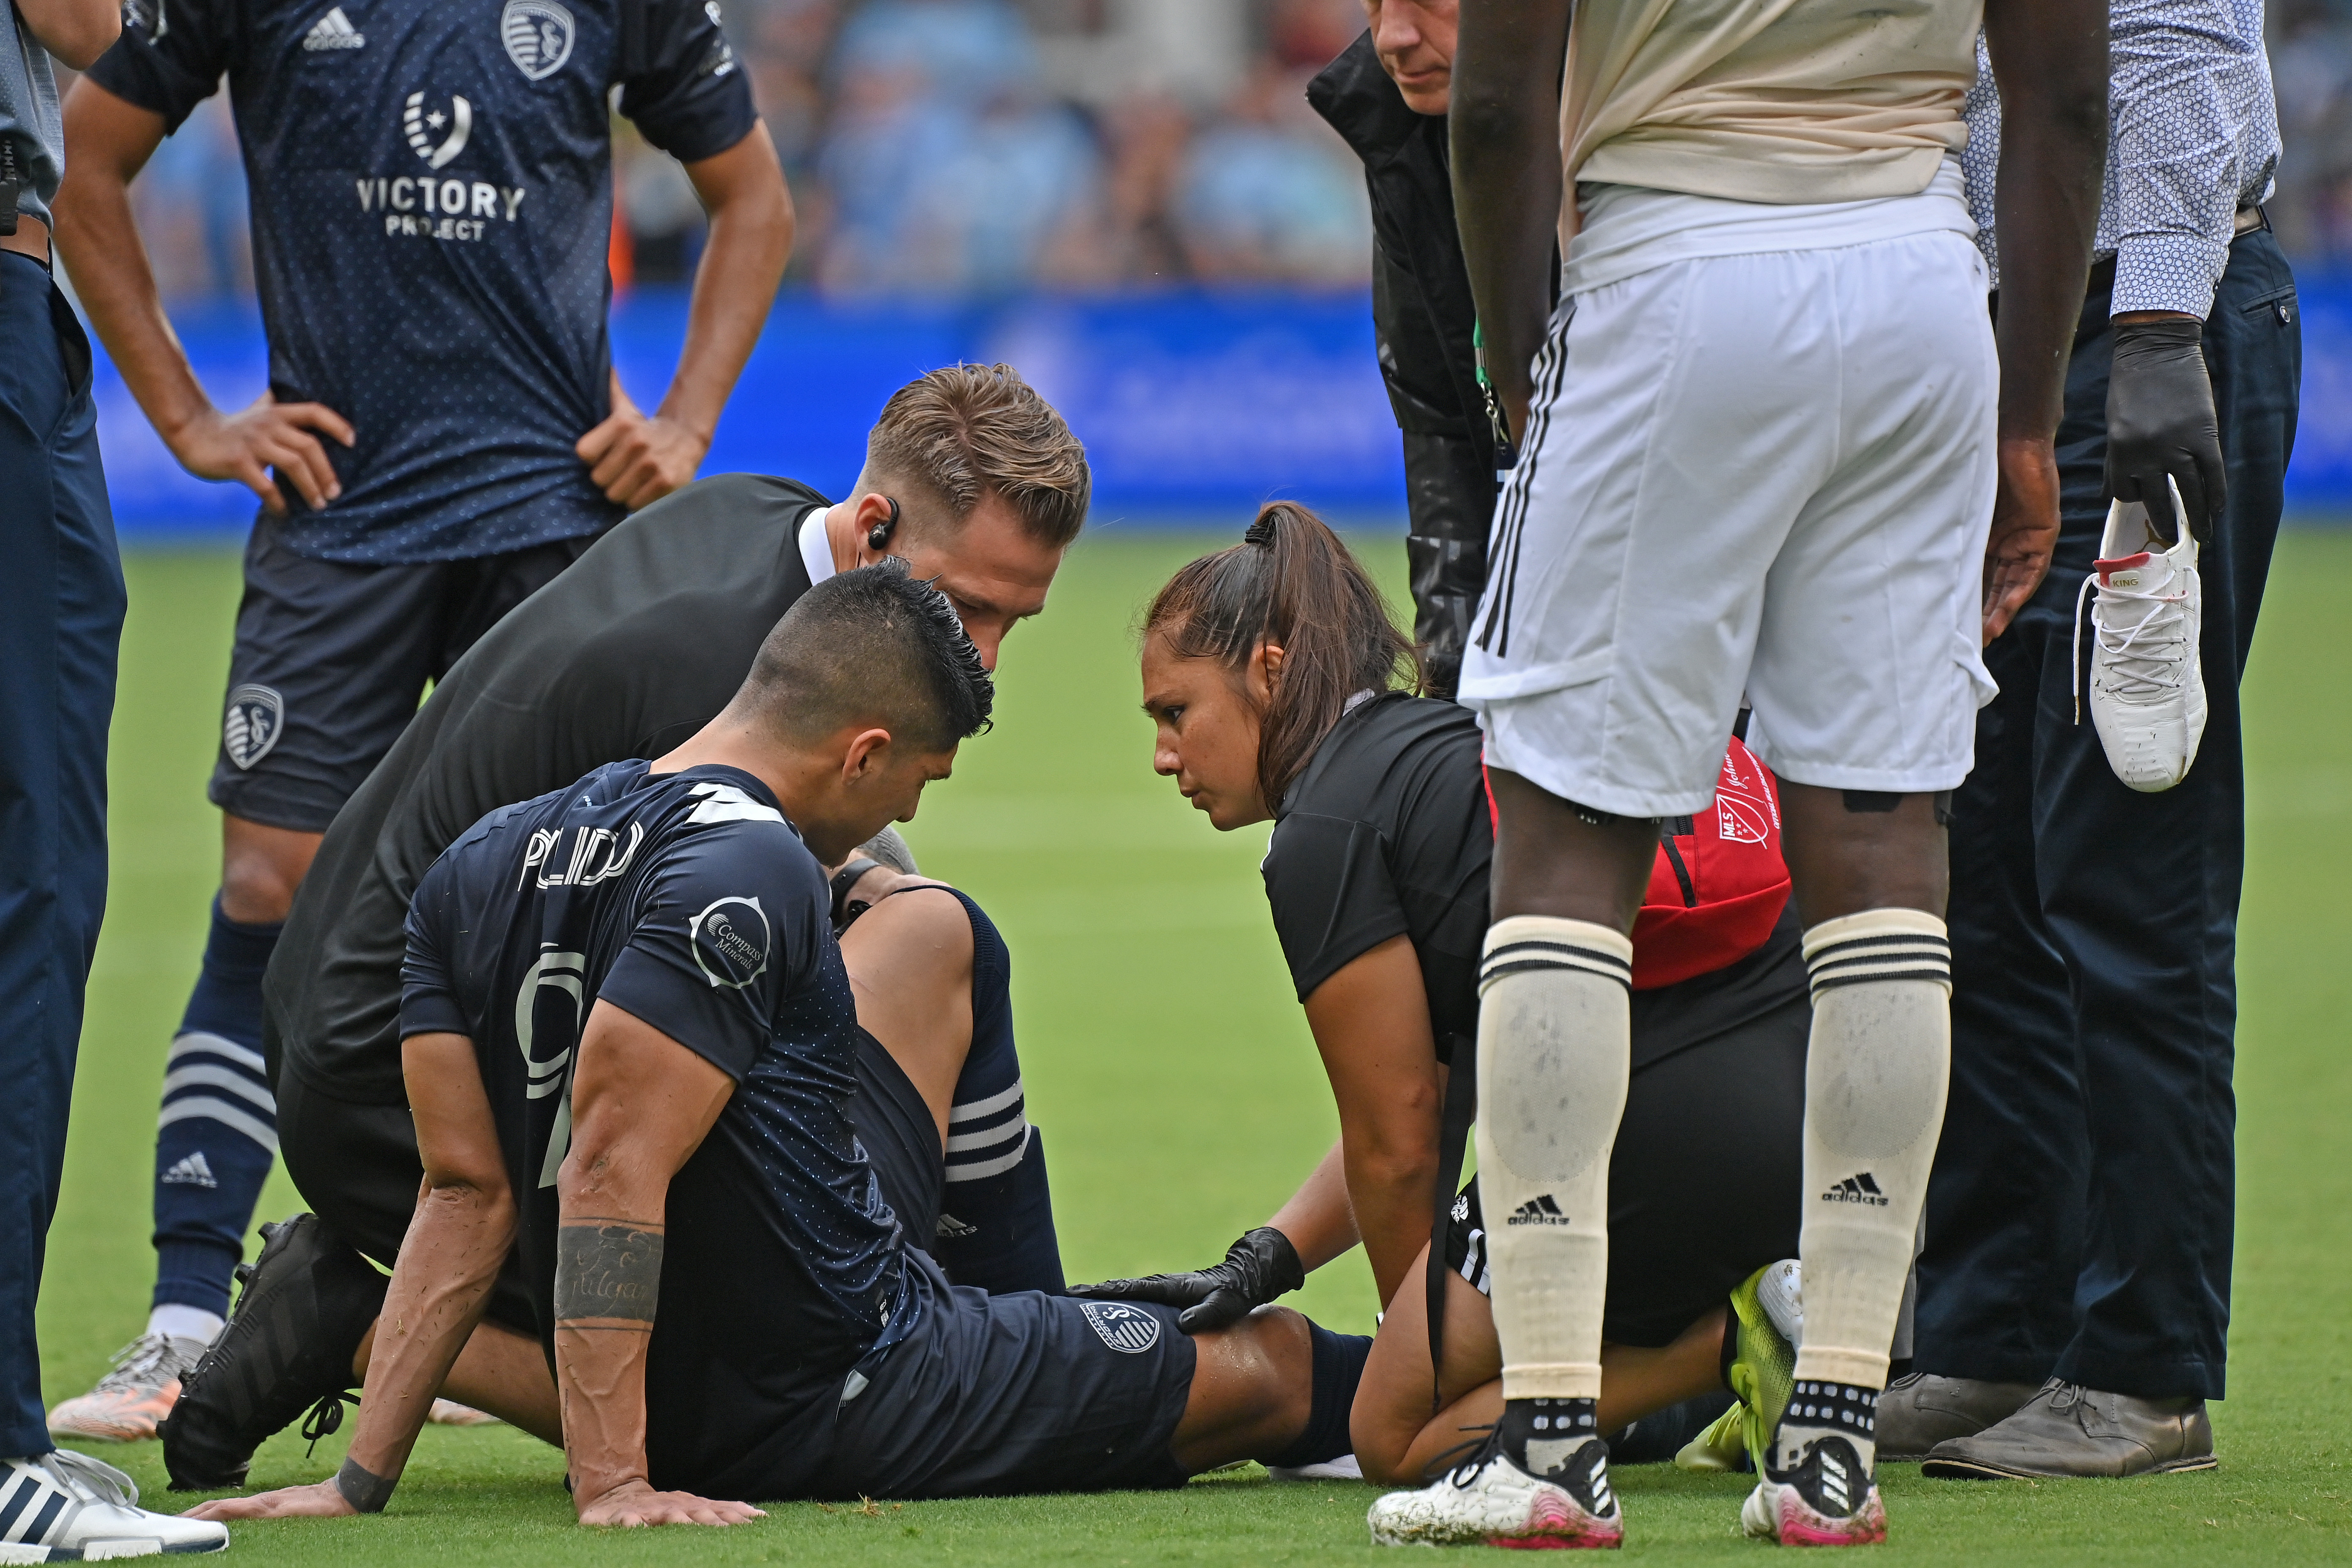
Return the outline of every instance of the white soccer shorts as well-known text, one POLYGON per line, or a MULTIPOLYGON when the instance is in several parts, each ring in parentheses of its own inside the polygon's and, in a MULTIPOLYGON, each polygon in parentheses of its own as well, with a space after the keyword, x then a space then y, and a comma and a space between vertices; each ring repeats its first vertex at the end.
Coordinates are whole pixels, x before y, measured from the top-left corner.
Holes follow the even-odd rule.
POLYGON ((1952 789, 1971 767, 1975 710, 1995 690, 1979 655, 1981 562, 1994 499, 1997 372, 1981 258, 1964 234, 1938 230, 1829 248, 1768 251, 1675 260, 1563 299, 1536 367, 1536 397, 1522 460, 1508 479, 1491 532, 1489 580, 1463 670, 1461 699, 1480 711, 1488 762, 1587 807, 1631 816, 1672 816, 1706 809, 1743 690, 1755 709, 1748 744, 1785 780, 1826 787, 1903 793, 1952 789))

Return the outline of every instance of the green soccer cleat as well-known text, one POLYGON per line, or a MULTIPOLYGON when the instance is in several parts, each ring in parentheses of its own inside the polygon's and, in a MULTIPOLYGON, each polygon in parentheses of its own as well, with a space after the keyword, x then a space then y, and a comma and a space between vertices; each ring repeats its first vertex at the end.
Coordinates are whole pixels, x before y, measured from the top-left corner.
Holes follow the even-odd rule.
POLYGON ((1738 1470, 1746 1447, 1746 1407, 1743 1402, 1735 1402, 1715 1422, 1678 1450, 1673 1461, 1677 1468, 1688 1470, 1722 1473, 1738 1470))
POLYGON ((1732 1413, 1741 1417, 1746 1449, 1756 1475, 1765 1475, 1767 1449, 1791 1394, 1796 1348, 1788 1332, 1775 1321, 1770 1306, 1781 1306, 1783 1317, 1791 1317, 1796 1273, 1794 1262, 1787 1260, 1760 1268, 1732 1292, 1728 1304, 1738 1323, 1734 1355, 1726 1378, 1739 1403, 1732 1413))

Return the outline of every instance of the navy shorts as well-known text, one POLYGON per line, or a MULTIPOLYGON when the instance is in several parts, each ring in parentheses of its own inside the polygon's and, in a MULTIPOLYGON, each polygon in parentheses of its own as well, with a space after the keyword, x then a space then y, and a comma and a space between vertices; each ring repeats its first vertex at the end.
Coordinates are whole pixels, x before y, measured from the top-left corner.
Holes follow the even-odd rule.
POLYGON ((1186 1407, 1196 1363, 1195 1346, 1175 1325, 1177 1310, 1142 1303, 1088 1302, 1032 1291, 996 1296, 950 1284, 929 1258, 909 1252, 908 1267, 925 1275, 932 1296, 921 1324, 883 1356, 866 1384, 839 1405, 831 1450, 811 1489, 819 1497, 921 1498, 1170 1488, 1185 1480, 1169 1448, 1186 1407))
POLYGON ((483 632, 585 552, 593 537, 553 542, 503 554, 446 562, 360 565, 299 556, 279 542, 279 526, 266 517, 255 526, 247 552, 219 753, 208 790, 211 802, 231 815, 269 826, 320 833, 397 739, 415 713, 428 683, 439 679, 483 632))

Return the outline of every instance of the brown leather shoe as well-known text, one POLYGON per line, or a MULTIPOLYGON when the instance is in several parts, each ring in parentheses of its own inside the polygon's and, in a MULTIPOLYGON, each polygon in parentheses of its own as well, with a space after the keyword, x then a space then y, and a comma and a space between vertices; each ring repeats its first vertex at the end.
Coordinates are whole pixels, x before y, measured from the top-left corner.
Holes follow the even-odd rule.
POLYGON ((2013 1414, 2037 1392, 2034 1384, 1990 1382, 1914 1373, 1896 1380, 1881 1394, 1876 1419, 1877 1458, 1885 1462, 1918 1463, 1938 1444, 1958 1437, 1972 1436, 2013 1414))
POLYGON ((2213 1468, 2216 1464, 2210 1423, 2202 1399, 2142 1399, 2052 1380, 2011 1416, 1976 1435, 1937 1444, 1923 1463, 1924 1476, 1948 1479, 2118 1477, 2213 1468))

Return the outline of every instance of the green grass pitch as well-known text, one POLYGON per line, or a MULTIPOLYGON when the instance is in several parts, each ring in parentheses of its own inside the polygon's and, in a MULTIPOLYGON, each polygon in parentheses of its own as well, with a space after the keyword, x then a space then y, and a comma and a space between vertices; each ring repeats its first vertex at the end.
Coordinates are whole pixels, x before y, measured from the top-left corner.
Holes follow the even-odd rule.
MULTIPOLYGON (((983 900, 1010 939, 1032 1113, 1047 1138, 1066 1261, 1073 1279, 1203 1263, 1273 1209, 1335 1134, 1335 1120, 1300 1013, 1289 998, 1255 873, 1265 829, 1220 837, 1151 773, 1129 629, 1148 591, 1202 542, 1108 531, 1076 551, 1045 618, 1011 640, 997 730, 966 747, 953 781, 934 790, 908 836, 927 864, 983 900)), ((2352 533, 2308 531, 2284 541, 2251 676, 2252 863, 2242 942, 2241 1173, 2232 1396, 2216 1414, 2221 1469, 2142 1481, 1999 1485, 1927 1482, 1905 1467, 1887 1472, 1894 1554, 1914 1561, 2352 1563, 2352 704, 2345 679, 2352 533)), ((193 977, 216 865, 215 817, 205 802, 238 574, 230 553, 134 555, 113 763, 114 889, 90 995, 63 1203, 51 1236, 41 1323, 49 1398, 81 1390, 143 1322, 153 1263, 147 1241, 153 1118, 164 1048, 193 977)), ((237 1526, 237 1560, 344 1563, 1300 1563, 1367 1557, 1366 1487, 1273 1485, 1253 1469, 1209 1479, 1176 1493, 834 1508, 786 1503, 750 1528, 582 1536, 572 1524, 557 1454, 509 1429, 428 1429, 390 1513, 374 1521, 237 1526)), ((1734 1523, 1745 1480, 1623 1468, 1630 1552, 1688 1563, 1754 1559, 1734 1523)), ((1369 1331, 1373 1301, 1360 1261, 1345 1258, 1317 1278, 1300 1305, 1335 1328, 1369 1331)), ((327 1476, 350 1426, 310 1455, 289 1435, 262 1450, 252 1479, 264 1487, 327 1476)), ((155 1445, 96 1450, 132 1471, 155 1504, 169 1502, 155 1445)), ((1362 542, 1394 584, 1402 564, 1393 534, 1362 542)), ((263 1218, 300 1206, 281 1176, 264 1197, 263 1218)))

